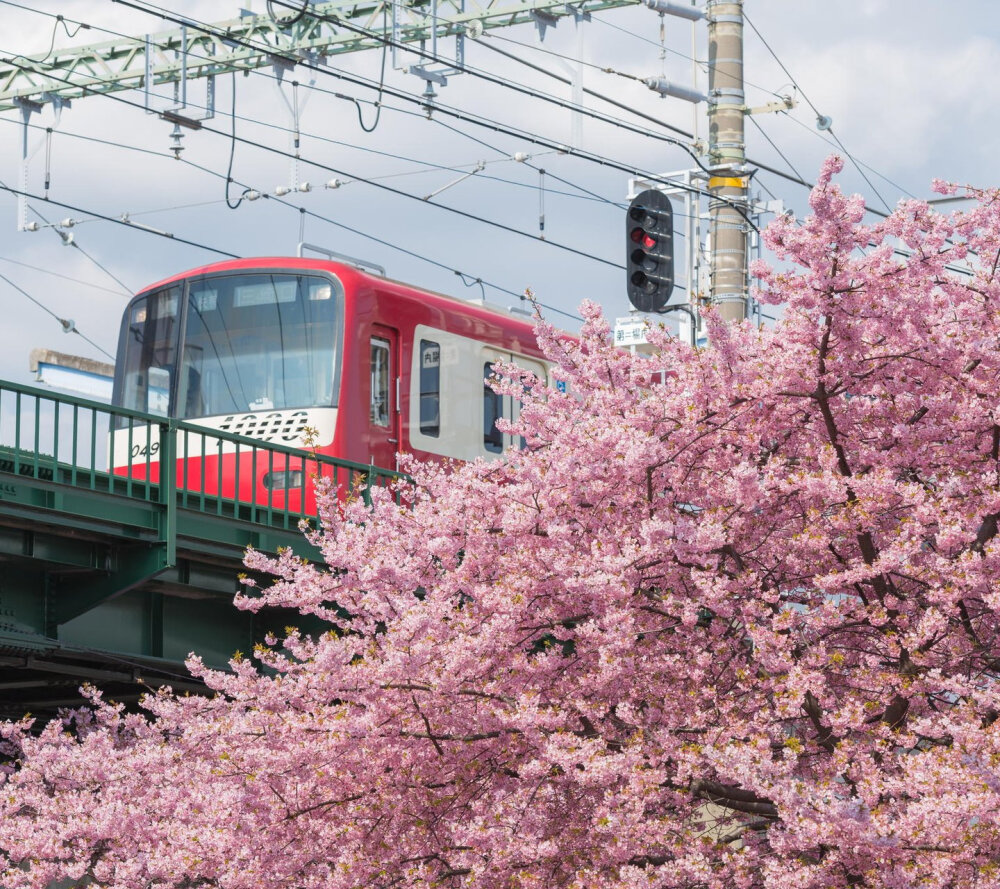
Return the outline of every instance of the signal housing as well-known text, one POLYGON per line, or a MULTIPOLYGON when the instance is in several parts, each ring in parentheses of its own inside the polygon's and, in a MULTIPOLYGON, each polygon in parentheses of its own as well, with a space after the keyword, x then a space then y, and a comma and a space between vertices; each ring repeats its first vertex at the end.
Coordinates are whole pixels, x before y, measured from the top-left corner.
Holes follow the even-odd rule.
POLYGON ((674 285, 673 260, 673 212, 669 197, 661 191, 650 189, 643 191, 632 200, 626 217, 627 291, 630 303, 640 311, 658 313, 663 311, 671 297, 674 285))

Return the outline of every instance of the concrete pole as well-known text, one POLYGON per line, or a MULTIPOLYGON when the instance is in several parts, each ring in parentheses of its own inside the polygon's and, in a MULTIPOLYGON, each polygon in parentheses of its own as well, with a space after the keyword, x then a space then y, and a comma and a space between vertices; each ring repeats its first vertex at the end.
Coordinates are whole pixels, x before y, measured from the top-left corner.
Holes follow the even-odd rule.
POLYGON ((744 125, 745 107, 743 72, 743 21, 742 0, 708 0, 707 13, 709 32, 709 164, 712 170, 708 188, 712 195, 709 202, 711 245, 711 300, 723 319, 732 322, 745 320, 747 313, 747 247, 748 241, 747 220, 731 205, 735 203, 745 208, 747 203, 747 187, 744 125))

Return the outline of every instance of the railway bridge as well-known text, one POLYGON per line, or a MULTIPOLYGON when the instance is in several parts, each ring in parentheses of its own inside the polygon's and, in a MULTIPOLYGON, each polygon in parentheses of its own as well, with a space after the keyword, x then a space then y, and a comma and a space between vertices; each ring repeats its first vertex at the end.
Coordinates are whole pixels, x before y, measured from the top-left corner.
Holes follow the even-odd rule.
POLYGON ((198 689, 182 662, 194 650, 209 664, 222 666, 238 651, 248 652, 268 632, 293 624, 308 630, 302 615, 274 610, 257 614, 238 611, 232 604, 246 547, 272 553, 285 546, 306 558, 320 558, 298 527, 309 515, 308 476, 330 477, 342 490, 356 489, 363 497, 368 485, 387 483, 398 476, 388 471, 313 454, 304 465, 301 453, 282 446, 33 387, 0 381, 0 718, 53 715, 62 707, 78 705, 83 682, 102 688, 108 698, 130 704, 146 691, 166 684, 180 691, 198 689), (301 497, 262 495, 254 484, 228 491, 221 475, 221 453, 235 454, 248 478, 298 459, 301 497), (127 452, 110 459, 110 430, 128 442, 127 452))

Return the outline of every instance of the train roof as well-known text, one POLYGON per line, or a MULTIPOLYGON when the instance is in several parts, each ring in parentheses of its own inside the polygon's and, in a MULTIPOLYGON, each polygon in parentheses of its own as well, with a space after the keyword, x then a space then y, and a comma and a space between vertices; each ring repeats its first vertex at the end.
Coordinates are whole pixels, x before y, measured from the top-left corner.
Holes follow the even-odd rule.
POLYGON ((522 324, 533 325, 533 320, 528 312, 487 302, 485 299, 466 299, 426 289, 412 284, 369 272, 347 262, 312 257, 268 256, 241 258, 216 262, 178 273, 141 289, 137 295, 160 289, 185 279, 228 272, 271 269, 280 270, 294 270, 305 269, 328 272, 336 275, 346 284, 388 287, 400 293, 406 292, 427 297, 432 301, 443 300, 466 309, 474 308, 522 324))

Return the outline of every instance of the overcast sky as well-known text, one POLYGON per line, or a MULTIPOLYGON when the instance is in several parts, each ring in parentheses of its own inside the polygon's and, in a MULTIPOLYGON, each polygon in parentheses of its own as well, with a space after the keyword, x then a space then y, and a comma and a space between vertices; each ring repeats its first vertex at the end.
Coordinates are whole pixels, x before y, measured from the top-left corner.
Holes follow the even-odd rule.
MULTIPOLYGON (((66 247, 55 229, 18 233, 16 198, 0 194, 0 273, 108 352, 114 353, 120 315, 130 291, 221 257, 208 248, 241 255, 291 255, 301 239, 379 264, 394 278, 458 296, 479 296, 453 270, 483 279, 487 300, 509 306, 528 287, 551 309, 551 319, 573 329, 572 312, 583 298, 595 299, 613 317, 628 313, 621 262, 629 174, 436 113, 429 120, 416 105, 386 97, 375 132, 363 131, 355 103, 332 93, 358 98, 365 127, 374 123, 376 92, 321 73, 309 91, 310 72, 300 68, 285 80, 298 79, 302 160, 297 169, 266 147, 289 151, 291 87, 282 97, 271 72, 217 79, 216 116, 201 132, 185 131, 180 162, 172 158, 171 125, 135 107, 144 97, 136 92, 76 100, 56 124, 50 106, 30 122, 55 129, 48 143, 42 128, 29 131, 29 192, 42 193, 47 168, 50 197, 79 210, 32 201, 29 220, 78 220, 71 230, 79 250, 66 247), (316 187, 309 193, 226 206, 225 177, 232 150, 233 202, 247 186, 265 194, 306 180, 316 187), (136 221, 203 246, 189 245, 93 218, 126 214, 136 221), (519 236, 441 208, 450 206, 525 233, 519 236), (261 146, 230 141, 234 79, 237 135, 261 146), (479 164, 483 170, 423 201, 479 164), (405 198, 361 180, 378 182, 414 196, 405 198), (346 181, 337 190, 320 187, 333 177, 346 181), (546 242, 539 241, 541 211, 546 242)), ((790 113, 757 115, 747 128, 748 157, 812 181, 824 156, 838 148, 816 128, 816 110, 832 118, 834 132, 864 171, 867 182, 849 162, 841 181, 881 210, 905 196, 928 197, 932 177, 985 186, 1000 184, 991 164, 999 150, 992 110, 1000 99, 1000 31, 995 3, 873 0, 746 0, 746 55, 747 102, 757 107, 789 94, 799 103, 790 113)), ((705 107, 658 97, 630 76, 662 75, 706 89, 707 27, 667 16, 661 45, 660 16, 642 6, 597 13, 580 27, 565 19, 540 42, 533 26, 496 30, 466 45, 466 62, 476 69, 562 100, 573 98, 570 86, 488 49, 494 46, 563 77, 578 68, 587 88, 688 132, 706 133, 705 107)), ((581 149, 622 166, 650 172, 680 171, 693 166, 688 153, 658 138, 611 126, 465 73, 437 88, 438 102, 567 145, 582 130, 581 149)), ((23 7, 0 1, 0 56, 44 54, 53 41, 57 49, 170 30, 172 23, 108 0, 25 0, 23 7)), ((28 354, 34 346, 106 358, 2 279, 0 377, 28 383, 28 354)), ((22 136, 19 112, 0 113, 0 182, 18 187, 22 136)), ((221 22, 238 16, 238 3, 225 0, 159 0, 166 9, 202 22, 221 22)), ((753 193, 802 214, 806 190, 770 173, 760 172, 753 193)), ((373 50, 330 58, 331 65, 378 83, 383 53, 373 50)), ((656 135, 666 133, 655 124, 587 95, 584 105, 656 135)), ((417 95, 424 81, 394 68, 388 55, 384 84, 417 95)), ((203 80, 189 85, 190 115, 205 98, 203 80)))

